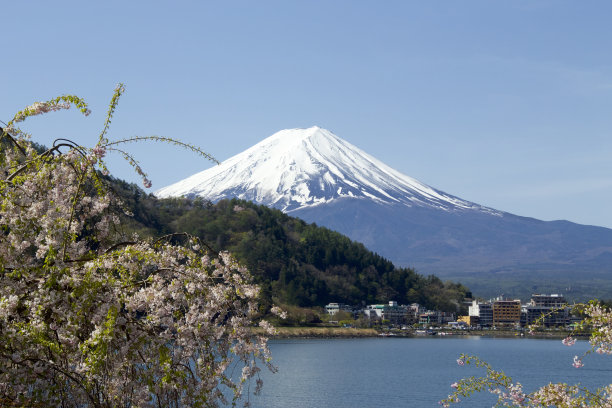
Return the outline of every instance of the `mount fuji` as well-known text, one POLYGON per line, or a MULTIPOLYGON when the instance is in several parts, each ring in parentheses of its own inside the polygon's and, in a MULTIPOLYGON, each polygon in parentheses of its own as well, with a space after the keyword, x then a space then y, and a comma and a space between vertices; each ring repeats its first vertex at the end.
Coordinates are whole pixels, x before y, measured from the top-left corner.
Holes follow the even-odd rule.
POLYGON ((612 229, 580 225, 565 221, 543 221, 514 215, 470 202, 435 189, 395 170, 327 130, 317 127, 305 129, 289 129, 280 131, 218 165, 157 191, 157 197, 200 197, 214 202, 227 198, 239 198, 279 209, 291 215, 341 232, 401 266, 415 267, 419 272, 460 280, 478 294, 490 296, 502 293, 512 296, 527 296, 532 292, 563 292, 569 297, 612 297, 612 229))
POLYGON ((472 210, 501 215, 501 212, 474 204, 434 189, 393 169, 327 130, 315 126, 307 129, 289 129, 280 131, 241 153, 225 161, 218 166, 201 172, 156 192, 158 197, 185 196, 201 196, 214 202, 223 198, 234 197, 273 207, 289 213, 346 198, 370 200, 375 203, 430 207, 447 211, 472 210))

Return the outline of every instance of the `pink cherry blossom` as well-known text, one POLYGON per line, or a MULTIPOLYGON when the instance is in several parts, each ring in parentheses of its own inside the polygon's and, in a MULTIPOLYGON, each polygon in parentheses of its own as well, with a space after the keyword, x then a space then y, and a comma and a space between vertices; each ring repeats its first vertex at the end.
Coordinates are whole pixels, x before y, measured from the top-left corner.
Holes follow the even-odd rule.
POLYGON ((562 344, 566 345, 567 346, 572 346, 575 344, 576 340, 576 339, 570 336, 568 336, 562 340, 562 344))
POLYGON ((103 146, 97 145, 92 149, 92 153, 98 158, 102 158, 105 156, 106 152, 106 148, 103 146))
POLYGON ((583 362, 582 361, 578 356, 574 356, 573 360, 573 364, 572 365, 576 368, 580 368, 584 366, 583 362))

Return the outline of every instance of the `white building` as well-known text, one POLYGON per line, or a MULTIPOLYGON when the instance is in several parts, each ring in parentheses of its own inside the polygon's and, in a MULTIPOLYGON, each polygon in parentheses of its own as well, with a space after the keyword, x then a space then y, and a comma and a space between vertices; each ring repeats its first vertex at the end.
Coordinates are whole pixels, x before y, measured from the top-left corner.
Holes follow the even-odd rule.
POLYGON ((468 307, 468 313, 470 317, 478 317, 478 324, 483 327, 489 327, 493 325, 493 313, 492 304, 488 302, 481 303, 476 300, 472 300, 472 305, 468 307))
POLYGON ((351 313, 353 312, 352 307, 348 305, 341 303, 329 303, 329 304, 325 306, 326 311, 329 315, 333 316, 339 312, 340 311, 345 311, 351 313))

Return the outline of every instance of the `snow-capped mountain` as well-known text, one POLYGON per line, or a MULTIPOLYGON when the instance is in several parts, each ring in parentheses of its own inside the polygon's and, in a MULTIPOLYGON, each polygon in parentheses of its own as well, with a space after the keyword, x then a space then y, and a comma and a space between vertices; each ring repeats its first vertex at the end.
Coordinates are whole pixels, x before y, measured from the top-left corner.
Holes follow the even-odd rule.
POLYGON ((278 132, 216 166, 155 192, 159 197, 198 196, 214 202, 226 198, 240 198, 280 209, 294 216, 340 232, 390 260, 398 266, 414 266, 419 272, 460 280, 481 296, 493 296, 502 292, 511 296, 528 296, 530 291, 564 293, 569 297, 612 297, 612 229, 580 225, 565 221, 546 222, 514 215, 478 205, 439 191, 393 169, 325 129, 313 127, 306 129, 289 129, 278 132))
POLYGON ((410 206, 429 206, 446 210, 477 210, 495 214, 499 212, 458 198, 437 190, 395 170, 327 130, 316 126, 305 129, 286 129, 276 133, 250 148, 226 160, 219 165, 196 174, 156 192, 158 197, 183 196, 199 196, 215 202, 222 198, 235 197, 277 208, 288 212, 333 201, 344 197, 368 199, 378 203, 399 204, 410 206))

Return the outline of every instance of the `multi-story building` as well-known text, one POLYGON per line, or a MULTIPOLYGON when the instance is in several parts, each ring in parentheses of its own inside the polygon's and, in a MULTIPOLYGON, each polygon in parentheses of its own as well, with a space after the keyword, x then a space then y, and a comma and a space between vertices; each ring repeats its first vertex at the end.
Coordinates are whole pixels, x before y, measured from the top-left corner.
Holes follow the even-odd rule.
POLYGON ((353 312, 353 308, 351 306, 341 303, 329 303, 329 304, 325 306, 326 312, 332 316, 339 312, 340 311, 345 311, 351 313, 353 312))
POLYGON ((482 327, 489 327, 493 326, 493 315, 492 304, 487 302, 480 303, 476 300, 472 300, 472 305, 468 307, 470 317, 476 317, 478 321, 478 325, 482 327))
POLYGON ((419 317, 419 324, 423 326, 427 326, 431 324, 438 324, 438 316, 436 312, 434 311, 427 311, 425 312, 420 314, 419 317))
POLYGON ((383 308, 385 305, 380 304, 377 304, 373 305, 368 305, 363 311, 363 312, 369 319, 373 320, 378 319, 382 320, 382 312, 383 308))
POLYGON ((383 319, 388 321, 394 324, 401 324, 406 323, 406 319, 408 310, 408 306, 400 305, 395 301, 390 301, 389 304, 383 307, 382 311, 383 319))
POLYGON ((493 317, 493 325, 496 327, 516 327, 520 325, 521 321, 521 303, 519 299, 514 299, 514 300, 498 298, 498 299, 494 301, 492 305, 493 317))
POLYGON ((407 322, 409 307, 402 305, 398 305, 396 301, 391 301, 387 304, 381 304, 369 305, 363 312, 371 319, 378 319, 387 320, 393 324, 402 324, 407 322))
POLYGON ((450 322, 455 321, 456 317, 456 314, 452 312, 447 312, 439 311, 437 312, 438 316, 438 323, 441 324, 446 324, 450 322))
POLYGON ((429 310, 419 315, 419 324, 422 325, 431 325, 429 324, 443 325, 455 320, 455 313, 450 312, 434 311, 429 310))
POLYGON ((552 294, 548 295, 542 294, 532 294, 531 301, 530 303, 535 306, 549 307, 554 308, 562 308, 567 306, 567 302, 563 295, 559 294, 552 294))
POLYGON ((412 303, 407 307, 406 323, 411 324, 417 323, 419 322, 419 318, 421 314, 426 312, 426 308, 422 306, 417 303, 412 303))
POLYGON ((382 308, 386 305, 370 305, 364 309, 363 310, 363 314, 365 314, 368 319, 373 320, 382 320, 382 308))
POLYGON ((570 324, 571 316, 570 310, 563 295, 555 294, 548 295, 540 294, 533 294, 531 300, 528 304, 524 305, 522 309, 524 318, 522 322, 524 325, 539 324, 548 327, 565 326, 570 324))

